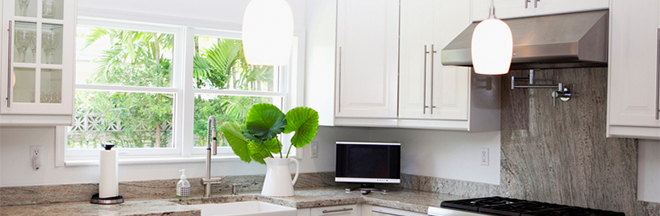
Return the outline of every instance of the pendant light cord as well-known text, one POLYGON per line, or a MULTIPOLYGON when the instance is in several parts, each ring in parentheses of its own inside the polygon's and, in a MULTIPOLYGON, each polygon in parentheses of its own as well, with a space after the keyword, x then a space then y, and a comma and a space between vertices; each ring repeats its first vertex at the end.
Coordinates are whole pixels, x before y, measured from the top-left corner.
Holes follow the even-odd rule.
POLYGON ((494 0, 491 0, 490 13, 488 19, 496 19, 495 14, 494 0))

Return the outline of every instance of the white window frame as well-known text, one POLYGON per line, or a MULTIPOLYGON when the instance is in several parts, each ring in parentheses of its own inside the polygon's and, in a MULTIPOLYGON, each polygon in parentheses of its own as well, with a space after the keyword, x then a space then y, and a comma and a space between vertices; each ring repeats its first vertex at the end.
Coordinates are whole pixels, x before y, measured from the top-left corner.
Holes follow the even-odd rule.
MULTIPOLYGON (((301 78, 298 64, 300 60, 298 38, 294 36, 294 45, 289 67, 278 67, 279 75, 279 87, 277 91, 270 92, 256 91, 195 89, 192 83, 193 73, 194 37, 198 35, 229 38, 230 39, 241 39, 241 32, 235 31, 221 30, 128 21, 111 20, 86 17, 78 17, 78 24, 108 28, 174 34, 172 65, 172 87, 148 87, 75 84, 75 90, 89 90, 161 93, 175 94, 172 125, 174 148, 122 149, 119 153, 119 164, 135 164, 197 162, 204 162, 206 147, 194 147, 193 141, 194 137, 193 130, 194 114, 194 94, 201 94, 270 97, 281 97, 281 109, 285 112, 290 109, 293 102, 298 100, 291 98, 291 85, 300 85, 301 78), (289 82, 294 78, 298 81, 289 82)), ((100 148, 91 150, 81 150, 67 149, 67 127, 56 127, 56 166, 69 166, 92 165, 98 164, 98 157, 100 148)), ((219 156, 214 156, 214 160, 238 160, 229 147, 218 147, 219 156)), ((285 135, 280 138, 283 143, 282 151, 286 152, 290 145, 290 135, 285 135)), ((293 158, 302 153, 301 149, 293 149, 289 157, 293 158)), ((293 89, 301 89, 301 86, 293 89)))
MULTIPOLYGON (((274 105, 283 110, 288 110, 288 106, 286 106, 285 100, 287 96, 285 92, 286 80, 285 78, 288 73, 285 67, 274 67, 278 74, 276 77, 277 81, 276 91, 269 92, 265 91, 253 91, 231 90, 200 89, 197 89, 190 85, 190 91, 192 91, 192 98, 196 94, 208 94, 228 96, 243 96, 266 97, 278 97, 282 99, 280 104, 275 103, 274 105)), ((241 40, 241 32, 234 31, 220 30, 201 28, 194 28, 194 36, 199 36, 220 37, 230 39, 234 39, 241 40)), ((206 155, 206 147, 192 147, 191 155, 206 155)), ((218 147, 218 154, 224 155, 225 154, 234 155, 230 147, 218 147)), ((283 144, 283 149, 289 146, 290 141, 286 140, 282 140, 283 144)), ((190 74, 186 74, 186 77, 192 77, 192 69, 190 69, 190 74)), ((187 140, 193 140, 192 137, 187 140)), ((191 123, 190 127, 192 127, 191 123)))

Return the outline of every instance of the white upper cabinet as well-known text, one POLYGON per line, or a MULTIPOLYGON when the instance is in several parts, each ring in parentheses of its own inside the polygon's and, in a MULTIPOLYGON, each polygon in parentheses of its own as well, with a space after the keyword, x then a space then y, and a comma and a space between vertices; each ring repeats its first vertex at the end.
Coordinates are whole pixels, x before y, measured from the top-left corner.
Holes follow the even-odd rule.
POLYGON ((342 126, 390 127, 481 131, 499 130, 500 101, 499 76, 477 76, 467 67, 443 66, 441 62, 441 50, 471 23, 470 14, 470 1, 460 0, 336 0, 336 7, 331 7, 334 1, 311 1, 307 7, 307 19, 306 84, 305 105, 320 110, 321 125, 342 126), (336 17, 332 15, 336 8, 336 17), (328 108, 330 103, 335 108, 328 108))
POLYGON ((459 34, 471 23, 469 13, 464 12, 470 10, 470 2, 462 0, 445 0, 441 1, 427 0, 401 0, 399 87, 399 117, 398 126, 408 128, 419 128, 461 130, 499 130, 499 85, 498 78, 472 75, 469 67, 445 66, 441 65, 441 50, 459 34), (473 110, 471 105, 484 105, 473 110), (476 118, 470 117, 473 111, 476 118))
POLYGON ((0 87, 0 125, 69 125, 72 121, 74 100, 73 87, 74 71, 76 2, 72 0, 5 0, 3 4, 2 33, 2 69, 0 87))
POLYGON ((399 68, 400 78, 399 116, 402 118, 430 118, 432 109, 430 103, 431 94, 430 90, 431 82, 431 62, 436 59, 431 57, 439 54, 440 45, 432 47, 433 43, 434 25, 434 15, 433 0, 402 0, 400 5, 401 9, 400 34, 400 63, 399 68))
POLYGON ((469 2, 458 0, 443 1, 425 0, 401 0, 400 63, 399 70, 400 76, 399 105, 399 118, 413 118, 459 120, 467 120, 469 81, 469 67, 443 66, 440 62, 440 51, 445 46, 470 24, 469 13, 457 13, 457 11, 469 11, 469 2))
POLYGON ((397 112, 398 40, 399 4, 398 0, 338 0, 337 5, 336 83, 335 104, 335 124, 340 125, 383 126, 396 125, 397 112), (384 120, 389 123, 379 122, 379 120, 384 120))
MULTIPOLYGON (((573 12, 585 11, 601 9, 607 9, 609 6, 609 0, 494 0, 496 16, 501 19, 542 15, 555 14, 573 12)), ((489 9, 491 4, 491 0, 472 0, 473 4, 473 20, 482 20, 487 18, 489 14, 489 9)))
POLYGON ((615 137, 625 137, 655 139, 660 139, 660 75, 658 58, 660 34, 660 23, 659 18, 660 4, 656 1, 625 1, 613 1, 610 10, 610 26, 608 108, 608 136, 615 137))
POLYGON ((441 50, 466 28, 470 23, 469 14, 460 12, 470 10, 469 2, 464 0, 444 0, 442 1, 433 1, 434 16, 433 29, 433 37, 432 46, 433 50, 430 68, 431 88, 429 91, 431 94, 430 98, 431 114, 432 119, 455 120, 468 120, 468 110, 470 94, 470 67, 444 66, 441 63, 441 50))
POLYGON ((319 124, 325 126, 334 126, 335 102, 335 71, 336 45, 336 26, 337 4, 336 0, 325 0, 323 1, 308 1, 306 9, 306 26, 305 77, 305 105, 318 111, 319 115, 319 124))

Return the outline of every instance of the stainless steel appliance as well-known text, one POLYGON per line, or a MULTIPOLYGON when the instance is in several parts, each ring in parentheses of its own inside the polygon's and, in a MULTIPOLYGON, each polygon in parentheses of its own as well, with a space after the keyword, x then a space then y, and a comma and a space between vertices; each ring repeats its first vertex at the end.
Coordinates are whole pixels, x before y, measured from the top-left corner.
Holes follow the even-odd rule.
POLYGON ((540 202, 501 197, 491 197, 468 199, 459 200, 443 201, 440 207, 429 207, 428 212, 429 215, 455 216, 462 215, 466 216, 475 215, 493 215, 516 216, 625 216, 625 213, 578 207, 540 202))
MULTIPOLYGON (((608 10, 595 11, 508 19, 502 20, 510 26, 513 38, 513 52, 511 69, 533 69, 587 67, 607 67, 608 47, 608 26, 609 14, 608 10)), ((443 65, 472 66, 471 52, 471 40, 473 31, 479 22, 475 22, 469 26, 444 48, 441 53, 441 60, 443 65)))

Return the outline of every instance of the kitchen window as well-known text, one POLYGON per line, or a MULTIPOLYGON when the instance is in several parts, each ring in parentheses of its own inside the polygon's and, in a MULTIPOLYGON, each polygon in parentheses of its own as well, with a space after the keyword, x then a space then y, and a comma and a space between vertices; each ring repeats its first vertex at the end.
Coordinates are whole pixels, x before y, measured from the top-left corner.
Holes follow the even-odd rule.
MULTIPOLYGON (((171 158, 175 161, 187 158, 199 159, 205 155, 207 120, 210 115, 216 116, 218 128, 225 121, 242 122, 251 106, 257 103, 270 103, 284 109, 288 99, 285 79, 289 73, 287 67, 257 66, 247 64, 244 60, 239 32, 181 26, 174 26, 89 18, 78 18, 76 49, 76 88, 75 121, 73 127, 61 127, 57 129, 58 151, 56 158, 58 165, 90 164, 97 160, 102 143, 114 143, 122 160, 140 160, 165 161, 171 158)), ((219 157, 235 157, 219 132, 219 157)))

